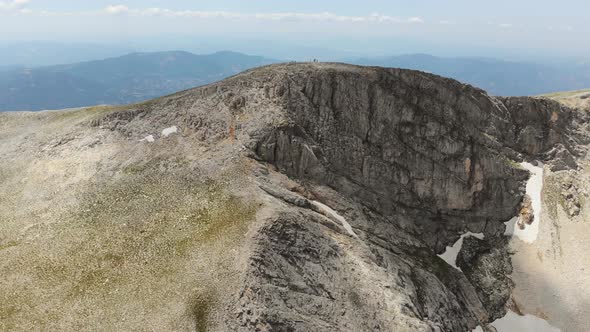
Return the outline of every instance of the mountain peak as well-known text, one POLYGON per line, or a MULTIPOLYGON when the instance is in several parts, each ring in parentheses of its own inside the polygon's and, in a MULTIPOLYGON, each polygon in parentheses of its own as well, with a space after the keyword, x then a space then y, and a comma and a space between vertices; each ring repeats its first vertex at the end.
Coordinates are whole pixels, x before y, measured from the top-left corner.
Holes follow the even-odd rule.
MULTIPOLYGON (((18 309, 4 311, 3 326, 26 326, 32 322, 40 329, 74 330, 80 321, 109 330, 194 329, 221 331, 283 330, 304 331, 430 330, 469 331, 504 317, 514 290, 546 291, 545 273, 522 277, 512 274, 538 254, 537 247, 547 253, 553 232, 539 232, 539 241, 529 250, 506 235, 506 221, 527 217, 512 226, 528 228, 531 221, 550 228, 587 208, 585 201, 574 201, 569 193, 584 190, 587 179, 582 169, 590 140, 587 115, 543 98, 493 98, 481 90, 446 78, 417 71, 327 63, 285 63, 253 69, 212 84, 129 106, 105 106, 54 112, 0 114, 0 218, 3 222, 0 244, 6 287, 0 287, 0 299, 18 309), (548 207, 566 206, 568 215, 536 212, 540 197, 548 207), (540 188, 529 190, 538 181, 562 189, 541 196, 540 188), (533 178, 520 163, 537 172, 533 178)), ((573 272, 590 266, 566 250, 558 256, 578 261, 574 264, 559 264, 549 255, 542 260, 559 269, 551 274, 551 282, 564 286, 573 278, 583 284, 585 275, 573 272)), ((560 228, 561 238, 578 243, 590 230, 560 228)), ((574 303, 565 314, 572 330, 585 325, 574 303)), ((542 307, 550 313, 565 311, 552 297, 542 307)))

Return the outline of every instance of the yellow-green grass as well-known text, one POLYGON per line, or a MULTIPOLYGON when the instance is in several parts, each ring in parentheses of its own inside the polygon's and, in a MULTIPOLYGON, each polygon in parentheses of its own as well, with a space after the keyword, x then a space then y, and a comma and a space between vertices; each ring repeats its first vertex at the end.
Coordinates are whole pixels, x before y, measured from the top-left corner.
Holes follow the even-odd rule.
POLYGON ((575 97, 579 95, 583 95, 587 93, 590 93, 590 89, 584 89, 582 90, 568 91, 556 92, 547 94, 539 95, 539 97, 544 97, 552 99, 565 99, 575 97))
POLYGON ((157 165, 145 165, 123 173, 121 177, 92 188, 80 197, 78 206, 55 218, 53 223, 36 226, 37 237, 23 237, 15 232, 0 240, 0 273, 3 277, 0 283, 0 330, 98 330, 131 329, 147 330, 151 328, 171 330, 184 329, 190 324, 199 331, 207 330, 209 313, 216 306, 219 288, 225 289, 227 281, 235 276, 231 251, 240 246, 249 222, 254 219, 257 207, 254 202, 246 202, 232 195, 229 188, 220 181, 204 181, 189 172, 175 174, 158 171, 157 165))

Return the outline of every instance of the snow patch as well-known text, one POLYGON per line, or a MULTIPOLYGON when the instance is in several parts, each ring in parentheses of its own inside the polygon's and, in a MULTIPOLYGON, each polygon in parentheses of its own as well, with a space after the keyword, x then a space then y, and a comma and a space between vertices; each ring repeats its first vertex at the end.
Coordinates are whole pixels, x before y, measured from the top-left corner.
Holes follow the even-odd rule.
MULTIPOLYGON (((560 329, 553 327, 546 321, 538 317, 531 315, 520 316, 512 311, 508 311, 507 315, 490 324, 499 332, 512 332, 516 331, 521 332, 560 332, 560 329)), ((482 328, 479 326, 471 332, 483 332, 482 328)))
POLYGON ((311 202, 322 211, 327 214, 328 214, 337 220, 341 222, 342 225, 350 235, 354 237, 358 237, 356 234, 353 230, 350 224, 348 223, 344 217, 339 214, 334 210, 328 206, 324 204, 317 201, 313 201, 311 202))
POLYGON ((437 255, 450 265, 455 268, 461 271, 461 270, 456 264, 456 260, 459 253, 462 247, 464 238, 470 236, 476 237, 482 241, 485 237, 483 233, 475 233, 467 232, 461 236, 459 240, 457 240, 452 246, 448 246, 443 254, 437 255))
POLYGON ((542 204, 543 174, 543 165, 539 163, 541 166, 535 166, 529 163, 524 162, 520 165, 531 172, 531 176, 527 182, 526 189, 526 193, 531 199, 534 218, 532 225, 525 225, 525 229, 521 229, 517 224, 518 216, 505 223, 507 227, 506 226, 505 236, 516 236, 526 243, 533 243, 537 238, 539 230, 539 226, 541 221, 542 204))
POLYGON ((175 126, 171 126, 173 127, 166 128, 162 130, 162 135, 163 137, 167 137, 178 132, 178 128, 175 126))
POLYGON ((151 142, 149 143, 155 142, 154 136, 153 135, 149 135, 144 138, 139 141, 141 142, 145 142, 143 141, 151 142))

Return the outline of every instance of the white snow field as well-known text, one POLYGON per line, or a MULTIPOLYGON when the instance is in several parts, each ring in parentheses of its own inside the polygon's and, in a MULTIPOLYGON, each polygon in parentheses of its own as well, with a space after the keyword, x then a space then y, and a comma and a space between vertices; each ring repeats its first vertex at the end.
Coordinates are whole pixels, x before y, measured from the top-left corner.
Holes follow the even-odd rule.
POLYGON ((151 142, 149 143, 155 142, 154 136, 153 135, 149 135, 144 138, 139 141, 141 142, 145 142, 143 141, 151 142))
POLYGON ((178 132, 178 128, 175 126, 171 126, 173 127, 166 128, 162 130, 162 135, 163 137, 167 137, 178 132))
POLYGON ((537 238, 539 230, 539 226, 541 221, 542 204, 541 204, 543 184, 543 165, 535 166, 526 162, 520 164, 532 174, 528 181, 526 187, 526 193, 531 198, 534 218, 532 225, 526 225, 524 229, 520 229, 517 224, 518 218, 517 216, 506 223, 507 227, 506 228, 505 235, 510 236, 516 236, 523 241, 527 243, 533 243, 537 238))

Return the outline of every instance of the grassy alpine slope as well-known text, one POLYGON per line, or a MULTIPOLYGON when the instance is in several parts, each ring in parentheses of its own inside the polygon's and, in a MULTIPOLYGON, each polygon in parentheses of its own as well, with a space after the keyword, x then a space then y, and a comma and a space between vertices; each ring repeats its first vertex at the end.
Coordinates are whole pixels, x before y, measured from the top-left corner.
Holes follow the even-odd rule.
POLYGON ((136 330, 149 326, 156 330, 205 330, 208 316, 215 306, 222 305, 218 297, 218 287, 226 289, 239 274, 240 248, 249 223, 256 218, 257 202, 239 197, 240 169, 236 167, 205 176, 194 163, 190 151, 179 151, 176 136, 153 144, 119 140, 87 126, 92 120, 123 108, 99 107, 57 112, 0 114, 0 150, 5 157, 0 163, 0 274, 0 330, 113 330, 117 329, 136 330))
POLYGON ((582 90, 570 91, 563 92, 559 92, 543 95, 541 96, 555 100, 567 106, 584 110, 590 110, 590 89, 586 89, 582 90))

